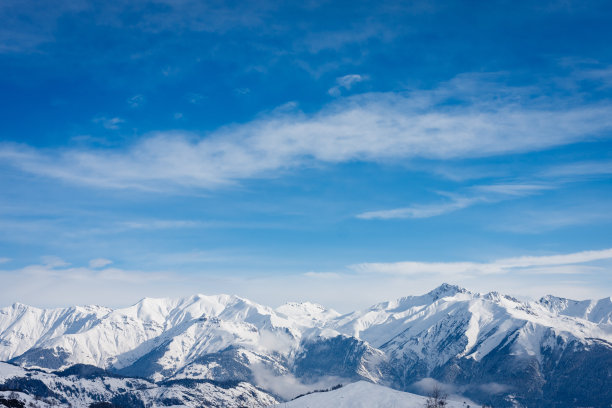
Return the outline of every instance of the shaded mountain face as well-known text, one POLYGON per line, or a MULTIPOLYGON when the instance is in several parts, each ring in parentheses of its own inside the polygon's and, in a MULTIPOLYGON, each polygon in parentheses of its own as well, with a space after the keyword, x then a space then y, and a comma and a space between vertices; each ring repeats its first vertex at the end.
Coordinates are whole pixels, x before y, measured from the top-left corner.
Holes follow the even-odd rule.
POLYGON ((274 309, 234 296, 196 296, 179 299, 145 299, 128 308, 113 310, 95 306, 44 310, 18 304, 0 310, 0 358, 23 367, 50 370, 64 370, 76 364, 84 364, 128 377, 140 377, 160 385, 174 381, 243 382, 277 394, 274 384, 291 384, 297 394, 311 387, 364 380, 387 385, 400 390, 414 390, 432 378, 480 403, 491 403, 497 406, 609 406, 612 396, 612 304, 609 298, 596 301, 576 301, 549 296, 535 302, 524 302, 498 293, 476 294, 455 286, 445 284, 428 293, 377 304, 367 309, 343 315, 313 303, 290 303, 274 309))

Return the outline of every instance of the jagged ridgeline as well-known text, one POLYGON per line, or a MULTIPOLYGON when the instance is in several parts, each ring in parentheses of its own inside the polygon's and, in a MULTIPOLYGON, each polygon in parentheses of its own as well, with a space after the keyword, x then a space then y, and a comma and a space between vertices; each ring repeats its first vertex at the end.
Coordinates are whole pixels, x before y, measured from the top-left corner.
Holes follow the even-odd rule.
MULTIPOLYGON (((439 383, 450 392, 494 407, 609 407, 612 402, 612 304, 610 298, 581 302, 549 296, 534 302, 524 302, 497 293, 477 294, 446 284, 425 295, 402 298, 345 315, 311 303, 292 303, 273 309, 236 296, 196 296, 179 299, 145 299, 128 308, 115 310, 97 306, 74 307, 62 309, 40 309, 20 304, 0 309, 0 360, 7 362, 0 365, 0 405, 21 403, 42 406, 57 404, 90 407, 182 406, 262 407, 285 401, 309 391, 362 380, 405 391, 423 392, 423 384, 439 383)), ((338 395, 356 389, 357 384, 352 388, 320 394, 338 395)))

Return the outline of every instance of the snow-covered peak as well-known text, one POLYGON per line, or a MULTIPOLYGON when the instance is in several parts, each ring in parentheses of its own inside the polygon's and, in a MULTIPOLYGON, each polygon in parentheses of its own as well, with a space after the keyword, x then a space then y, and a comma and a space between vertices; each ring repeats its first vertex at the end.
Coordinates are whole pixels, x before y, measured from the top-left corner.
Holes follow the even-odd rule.
POLYGON ((402 297, 398 299, 379 303, 369 308, 368 310, 383 310, 392 313, 401 313, 418 306, 428 305, 446 298, 469 299, 475 296, 472 292, 458 286, 445 283, 431 291, 423 295, 402 297))
POLYGON ((608 297, 597 300, 583 300, 581 301, 548 295, 539 299, 538 303, 554 314, 584 319, 599 324, 612 325, 612 298, 608 297))
MULTIPOLYGON (((570 340, 588 341, 589 337, 612 341, 612 328, 603 324, 575 320, 574 316, 567 316, 554 311, 495 292, 484 294, 473 293, 459 287, 445 284, 424 295, 402 298, 395 301, 381 303, 368 309, 343 316, 337 319, 335 328, 338 332, 364 340, 376 347, 391 353, 409 354, 426 360, 428 366, 433 368, 456 356, 464 356, 479 360, 506 341, 510 333, 515 333, 514 353, 520 355, 539 356, 540 350, 547 338, 558 335, 570 340), (454 340, 442 349, 437 348, 440 343, 447 343, 449 338, 454 340)), ((598 319, 602 319, 601 312, 597 312, 598 319)), ((598 305, 600 311, 604 308, 598 305)))
POLYGON ((312 302, 288 303, 274 309, 234 295, 197 295, 181 298, 145 298, 130 307, 113 310, 96 306, 74 307, 63 309, 39 309, 17 304, 0 310, 0 359, 7 360, 24 354, 19 363, 34 367, 58 368, 78 363, 121 369, 132 365, 151 352, 157 356, 156 362, 168 373, 175 372, 204 355, 221 352, 229 348, 240 348, 259 355, 291 356, 303 340, 309 338, 332 338, 339 335, 351 337, 387 352, 413 353, 417 356, 429 359, 428 365, 434 366, 456 356, 480 359, 505 341, 509 333, 516 333, 517 354, 538 354, 544 337, 552 334, 583 341, 593 337, 612 342, 611 299, 578 302, 550 296, 537 302, 525 302, 494 292, 483 294, 473 293, 454 285, 444 284, 422 296, 411 296, 378 304, 364 310, 343 315, 312 302), (446 339, 453 339, 453 345, 442 348, 442 352, 431 352, 446 339), (38 350, 45 350, 45 355, 38 354, 38 350))
POLYGON ((131 306, 114 310, 97 306, 81 306, 59 309, 41 309, 19 304, 0 309, 0 360, 10 360, 23 366, 57 370, 76 364, 87 364, 118 371, 123 375, 144 377, 157 381, 172 379, 233 380, 261 381, 267 384, 270 376, 281 376, 289 373, 313 380, 319 375, 332 375, 344 378, 363 378, 375 381, 390 380, 385 376, 416 372, 426 377, 455 362, 471 369, 481 363, 514 358, 540 363, 542 368, 567 351, 596 350, 605 354, 612 344, 611 299, 580 301, 548 296, 538 301, 523 301, 495 292, 483 294, 470 292, 457 286, 445 284, 428 293, 380 303, 366 309, 343 315, 314 303, 288 303, 275 309, 232 295, 197 295, 181 298, 145 298, 131 306))
POLYGON ((310 327, 319 327, 324 325, 331 320, 337 318, 341 314, 332 309, 328 309, 321 305, 309 302, 302 302, 298 303, 294 302, 289 302, 276 308, 276 312, 286 316, 303 326, 310 327))
POLYGON ((469 291, 456 285, 452 285, 447 283, 443 283, 438 287, 426 294, 431 297, 435 301, 442 298, 447 297, 451 297, 456 295, 459 293, 465 294, 469 294, 469 291))
POLYGON ((18 303, 11 306, 0 309, 0 360, 7 360, 20 354, 31 348, 39 346, 47 340, 53 338, 67 334, 79 333, 87 330, 97 323, 100 319, 111 313, 111 309, 99 306, 77 306, 66 308, 42 309, 18 303))

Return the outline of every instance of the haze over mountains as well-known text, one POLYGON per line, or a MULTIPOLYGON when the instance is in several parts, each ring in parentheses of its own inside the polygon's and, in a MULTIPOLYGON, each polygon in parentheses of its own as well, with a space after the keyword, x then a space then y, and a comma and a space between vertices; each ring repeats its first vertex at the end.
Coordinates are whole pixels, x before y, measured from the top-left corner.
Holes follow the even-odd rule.
POLYGON ((477 294, 456 286, 444 284, 424 295, 401 298, 343 315, 313 303, 289 303, 275 309, 235 296, 224 295, 210 296, 199 295, 177 299, 144 299, 130 307, 114 310, 99 306, 79 306, 60 309, 43 309, 17 304, 0 309, 0 360, 24 367, 20 370, 4 363, 1 370, 5 384, 13 377, 13 388, 20 388, 18 378, 37 377, 59 402, 71 401, 57 385, 58 372, 62 383, 78 381, 83 390, 78 392, 80 403, 128 399, 132 403, 147 401, 163 405, 160 395, 171 393, 176 401, 191 401, 233 398, 247 394, 247 400, 258 406, 289 399, 310 390, 363 380, 405 391, 425 393, 424 384, 438 383, 451 393, 465 396, 479 403, 490 403, 496 406, 609 406, 612 396, 612 305, 611 298, 587 301, 577 301, 550 296, 527 302, 497 293, 477 294), (83 372, 94 382, 120 375, 133 386, 122 385, 113 391, 95 392, 83 384, 83 372), (22 369, 35 369, 47 372, 33 374, 22 369), (139 388, 157 390, 143 394, 139 388))

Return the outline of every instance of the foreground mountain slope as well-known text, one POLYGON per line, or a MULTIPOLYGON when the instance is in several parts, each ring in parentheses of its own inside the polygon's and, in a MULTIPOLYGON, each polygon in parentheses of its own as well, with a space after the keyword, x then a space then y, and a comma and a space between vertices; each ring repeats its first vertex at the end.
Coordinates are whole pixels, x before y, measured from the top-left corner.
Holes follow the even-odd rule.
POLYGON ((96 370, 86 366, 78 366, 68 371, 50 373, 28 370, 4 363, 0 363, 0 397, 43 406, 80 407, 88 407, 92 404, 100 403, 125 408, 155 406, 212 407, 263 407, 277 402, 274 397, 245 382, 224 383, 196 382, 172 382, 156 384, 140 379, 113 376, 101 370, 96 370))
MULTIPOLYGON (((307 408, 311 407, 324 408, 388 408, 392 407, 415 408, 421 408, 425 406, 427 397, 400 391, 363 381, 359 381, 331 391, 323 392, 317 392, 303 396, 292 401, 274 406, 281 408, 307 408)), ((462 401, 447 400, 447 408, 466 408, 467 404, 462 401)))
POLYGON ((429 293, 381 303, 364 310, 342 315, 312 303, 292 303, 273 309, 236 296, 195 296, 179 299, 145 299, 128 308, 113 310, 95 307, 43 310, 21 305, 0 309, 0 354, 20 366, 59 371, 75 364, 90 364, 125 376, 142 377, 160 384, 169 381, 240 381, 265 388, 276 382, 274 378, 287 378, 304 388, 365 380, 403 390, 415 390, 415 383, 429 377, 452 385, 475 400, 502 406, 562 406, 569 401, 581 401, 586 406, 608 406, 612 398, 612 306, 609 299, 579 302, 549 296, 536 302, 524 302, 498 293, 478 294, 446 283, 429 293))

